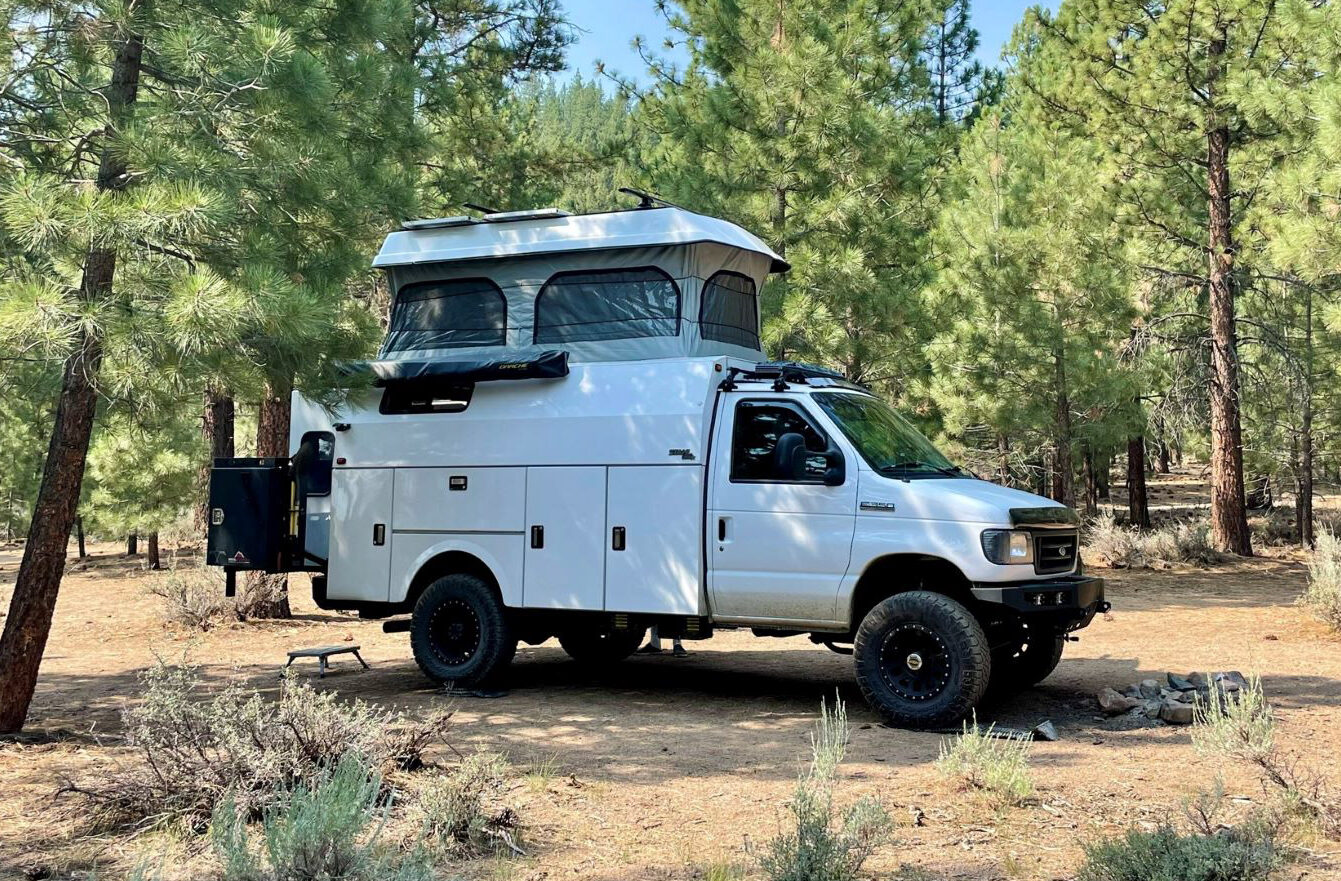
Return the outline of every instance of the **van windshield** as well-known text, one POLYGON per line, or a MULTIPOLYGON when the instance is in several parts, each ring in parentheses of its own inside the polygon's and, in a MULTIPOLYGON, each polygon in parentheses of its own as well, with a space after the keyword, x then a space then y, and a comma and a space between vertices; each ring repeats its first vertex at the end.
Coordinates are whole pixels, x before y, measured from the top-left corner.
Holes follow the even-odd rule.
POLYGON ((823 392, 810 395, 834 421, 859 452, 875 470, 896 476, 933 476, 968 477, 972 475, 950 462, 932 443, 905 419, 882 401, 871 396, 842 393, 823 392))

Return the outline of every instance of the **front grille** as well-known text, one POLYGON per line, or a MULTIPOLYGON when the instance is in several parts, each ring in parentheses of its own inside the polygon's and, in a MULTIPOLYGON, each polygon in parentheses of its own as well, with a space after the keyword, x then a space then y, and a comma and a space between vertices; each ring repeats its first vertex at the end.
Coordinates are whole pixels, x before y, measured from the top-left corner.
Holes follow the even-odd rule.
POLYGON ((1064 532, 1062 533, 1040 533, 1035 535, 1035 570, 1037 574, 1052 574, 1068 572, 1075 566, 1078 540, 1076 532, 1064 532))

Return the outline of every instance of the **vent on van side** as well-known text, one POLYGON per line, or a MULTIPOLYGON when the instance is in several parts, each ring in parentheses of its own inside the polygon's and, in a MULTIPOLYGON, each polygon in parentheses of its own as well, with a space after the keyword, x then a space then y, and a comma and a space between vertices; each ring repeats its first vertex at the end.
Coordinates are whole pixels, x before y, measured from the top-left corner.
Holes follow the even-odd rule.
POLYGON ((444 377, 392 384, 385 387, 379 409, 381 414, 394 415, 436 413, 454 413, 466 410, 472 397, 475 384, 462 382, 444 377))

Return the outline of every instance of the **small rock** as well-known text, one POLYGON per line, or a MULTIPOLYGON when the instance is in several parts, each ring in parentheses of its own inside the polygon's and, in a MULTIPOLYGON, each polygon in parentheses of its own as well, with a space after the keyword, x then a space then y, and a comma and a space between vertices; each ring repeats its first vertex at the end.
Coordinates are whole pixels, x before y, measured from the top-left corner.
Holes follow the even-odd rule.
POLYGON ((1183 703, 1193 704, 1198 693, 1194 690, 1192 691, 1177 692, 1173 695, 1173 699, 1183 703))
POLYGON ((1249 688, 1249 683, 1242 673, 1235 671, 1229 671, 1212 674, 1212 680, 1223 690, 1227 692, 1249 688))
POLYGON ((1135 699, 1140 699, 1142 696, 1139 684, 1132 684, 1122 691, 1122 694, 1127 697, 1135 699))
POLYGON ((1152 679, 1141 680, 1139 687, 1142 697, 1148 699, 1152 699, 1161 697, 1161 686, 1158 680, 1152 679))
POLYGON ((1205 689, 1209 687, 1210 681, 1206 674, 1194 672, 1188 676, 1188 682, 1198 689, 1205 689))
POLYGON ((1171 724, 1185 725, 1193 723, 1194 713, 1193 705, 1177 700, 1166 700, 1160 708, 1159 718, 1171 724))
POLYGON ((1188 678, 1171 672, 1167 674, 1168 685, 1172 689, 1181 692, 1194 690, 1197 686, 1188 678))
POLYGON ((1135 700, 1124 695, 1111 688, 1106 688, 1098 693, 1097 697, 1100 708, 1108 715, 1117 715, 1128 711, 1138 705, 1135 700))
POLYGON ((1269 641, 1278 641, 1279 637, 1274 634, 1265 634, 1263 639, 1269 641))
POLYGON ((1160 713, 1163 702, 1163 698, 1145 701, 1141 706, 1140 712, 1151 719, 1155 719, 1160 717, 1160 713))
POLYGON ((1060 740, 1060 736, 1052 722, 1046 719, 1030 731, 1034 740, 1039 740, 1055 742, 1060 740))

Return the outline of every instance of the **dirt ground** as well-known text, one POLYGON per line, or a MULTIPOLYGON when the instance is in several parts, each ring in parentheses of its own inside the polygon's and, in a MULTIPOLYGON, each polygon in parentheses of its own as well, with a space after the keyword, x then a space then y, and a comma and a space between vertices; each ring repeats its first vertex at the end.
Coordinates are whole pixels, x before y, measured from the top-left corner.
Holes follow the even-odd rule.
MULTIPOLYGON (((997 811, 939 778, 933 766, 943 736, 885 728, 862 702, 849 661, 801 638, 765 639, 734 631, 688 645, 689 658, 636 657, 599 675, 581 673, 554 642, 520 649, 504 697, 452 699, 434 691, 415 668, 405 634, 383 634, 378 623, 314 609, 302 578, 294 581, 295 621, 230 625, 201 634, 176 631, 161 622, 157 598, 146 594, 142 558, 127 560, 110 544, 65 579, 28 729, 47 736, 0 744, 0 878, 47 877, 99 866, 123 868, 144 857, 144 842, 120 839, 73 841, 52 805, 62 775, 82 775, 118 756, 119 711, 137 694, 136 676, 156 658, 190 655, 214 684, 240 676, 256 689, 273 690, 287 649, 352 641, 360 645, 371 672, 339 657, 319 687, 419 713, 452 702, 456 710, 455 748, 502 750, 519 772, 513 795, 525 824, 526 857, 481 859, 461 867, 463 875, 480 880, 722 878, 728 867, 749 866, 748 847, 777 833, 822 698, 838 693, 848 704, 853 735, 838 797, 878 794, 898 823, 895 838, 868 863, 869 875, 888 879, 909 865, 955 879, 1055 879, 1072 877, 1086 841, 1179 814, 1181 800, 1209 787, 1219 765, 1194 754, 1185 727, 1126 729, 1096 712, 1095 692, 1173 671, 1237 670, 1259 672, 1278 713, 1282 745, 1341 784, 1341 641, 1295 606, 1305 575, 1296 551, 1195 570, 1106 572, 1113 612, 1081 633, 1055 674, 1037 689, 981 711, 981 720, 1027 728, 1050 718, 1062 736, 1059 742, 1033 744, 1030 760, 1039 796, 1027 806, 997 811)), ((1341 877, 1341 848, 1313 841, 1287 878, 1341 877)), ((1252 774, 1229 767, 1225 781, 1240 808, 1263 798, 1252 774)), ((0 547, 0 608, 6 608, 21 548, 0 547)))

